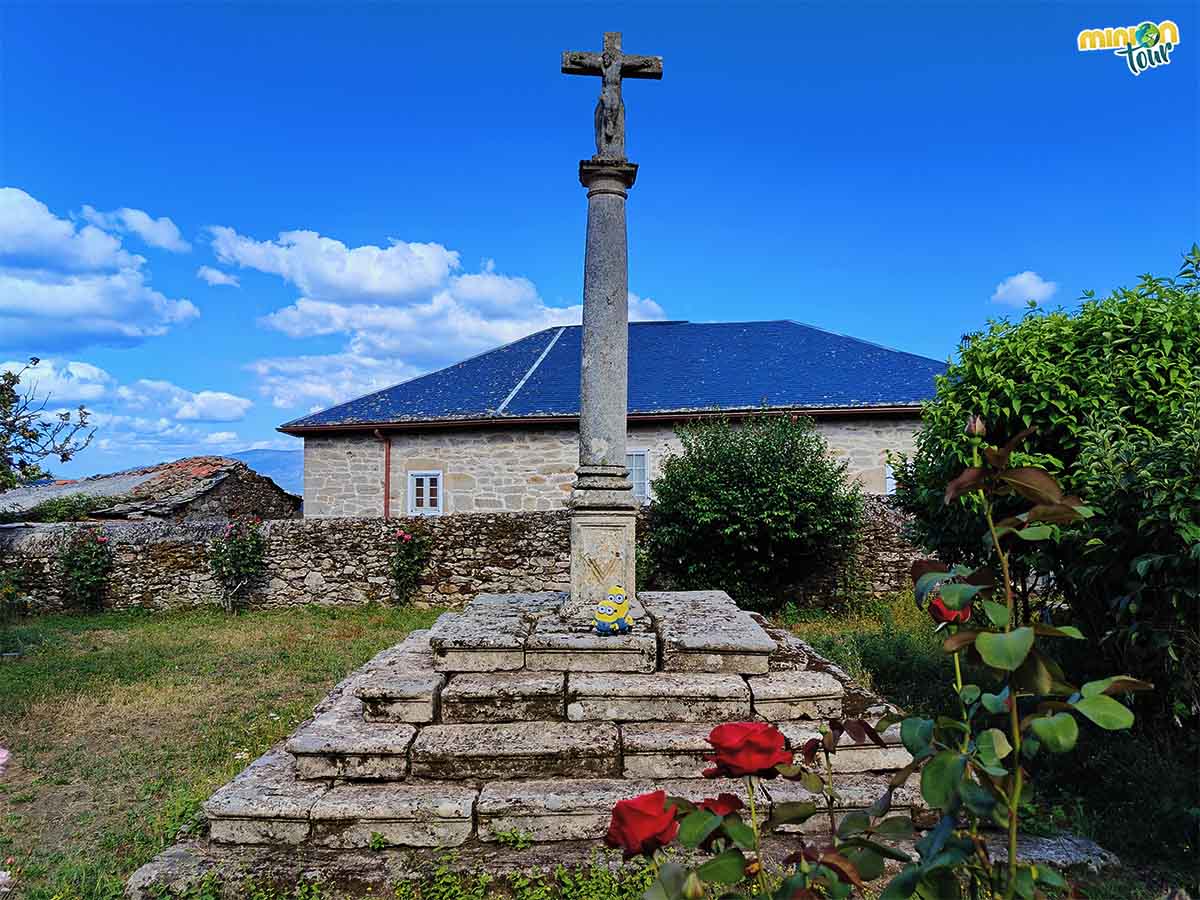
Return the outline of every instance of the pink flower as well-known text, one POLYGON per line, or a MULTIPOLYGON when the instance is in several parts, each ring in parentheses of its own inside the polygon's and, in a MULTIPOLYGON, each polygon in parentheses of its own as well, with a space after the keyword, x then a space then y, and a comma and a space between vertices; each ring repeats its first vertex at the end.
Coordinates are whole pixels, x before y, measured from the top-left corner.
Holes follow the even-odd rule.
POLYGON ((98 536, 97 538, 97 542, 100 543, 107 543, 109 539, 105 536, 98 536))
POLYGON ((408 542, 412 540, 412 535, 407 533, 403 534, 402 539, 404 542, 408 542))
POLYGON ((7 749, 0 747, 0 777, 5 774, 10 757, 10 753, 7 749))

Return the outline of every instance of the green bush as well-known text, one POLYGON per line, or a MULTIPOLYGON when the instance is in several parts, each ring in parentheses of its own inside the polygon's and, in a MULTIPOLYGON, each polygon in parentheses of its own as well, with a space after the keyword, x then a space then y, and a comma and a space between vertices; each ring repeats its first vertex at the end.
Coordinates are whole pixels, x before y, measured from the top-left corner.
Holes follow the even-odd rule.
MULTIPOLYGON (((1089 294, 1076 313, 1032 311, 1019 321, 992 321, 986 331, 965 336, 957 359, 937 381, 936 398, 926 405, 914 456, 895 460, 898 503, 912 518, 909 537, 948 563, 981 564, 991 552, 973 497, 944 504, 945 484, 971 463, 960 434, 969 415, 982 415, 990 438, 1001 444, 1037 422, 1038 429, 1013 456, 1014 464, 1042 466, 1060 480, 1067 493, 1084 497, 1101 513, 1059 542, 1030 542, 1014 549, 1011 557, 1020 621, 1031 621, 1036 586, 1044 597, 1065 596, 1076 619, 1102 647, 1111 664, 1167 685, 1155 672, 1179 671, 1182 654, 1196 654, 1196 591, 1200 581, 1200 532, 1196 528, 1196 398, 1200 391, 1200 247, 1192 246, 1176 279, 1143 276, 1137 286, 1098 300, 1089 294)), ((997 518, 1015 513, 1019 498, 996 497, 997 518)), ((1195 680, 1185 705, 1195 714, 1195 680)))
POLYGON ((260 519, 255 518, 228 523, 223 534, 210 543, 208 555, 211 569, 222 588, 222 606, 228 612, 233 612, 242 604, 247 593, 262 577, 265 569, 266 540, 262 532, 260 519))
POLYGON ((394 535, 395 543, 389 565, 394 599, 398 603, 407 603, 419 588, 422 575, 429 560, 429 541, 426 535, 419 531, 409 532, 403 529, 397 529, 394 535))
POLYGON ((69 607, 78 607, 88 611, 97 612, 101 611, 114 561, 108 538, 101 529, 92 527, 72 527, 67 533, 66 540, 59 556, 60 587, 63 603, 69 607))
POLYGON ((680 589, 726 589, 742 606, 772 610, 784 602, 787 590, 815 572, 843 563, 854 550, 862 523, 863 501, 860 485, 847 475, 847 462, 834 460, 811 418, 760 415, 735 426, 726 420, 704 423, 680 430, 683 452, 665 460, 661 477, 653 482, 654 499, 647 542, 658 577, 680 589))
POLYGON ((53 498, 42 502, 26 510, 0 510, 0 523, 25 522, 54 523, 80 521, 85 520, 97 509, 112 505, 117 501, 112 497, 99 497, 78 493, 53 498))

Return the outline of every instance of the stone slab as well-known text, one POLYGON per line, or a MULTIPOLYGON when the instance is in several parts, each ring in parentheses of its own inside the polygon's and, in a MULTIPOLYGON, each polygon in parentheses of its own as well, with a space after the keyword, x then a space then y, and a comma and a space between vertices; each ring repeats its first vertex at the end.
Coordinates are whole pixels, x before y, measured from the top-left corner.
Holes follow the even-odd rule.
POLYGON ((246 844, 300 844, 308 838, 310 831, 310 811, 328 789, 325 784, 298 781, 292 758, 286 752, 276 749, 265 754, 250 765, 231 782, 214 793, 202 806, 209 820, 211 839, 219 843, 246 844))
POLYGON ((478 836, 481 841, 494 842, 500 833, 516 831, 526 834, 535 842, 554 842, 576 840, 599 840, 607 832, 613 807, 618 801, 661 789, 672 795, 694 802, 726 792, 745 797, 745 784, 739 781, 694 779, 658 783, 620 779, 569 780, 500 781, 486 784, 481 791, 477 807, 478 836))
POLYGON ((664 671, 752 674, 765 674, 769 669, 769 659, 777 645, 748 613, 738 608, 724 591, 689 591, 684 592, 643 592, 638 596, 654 620, 661 645, 662 664, 664 671))
POLYGON ((286 751, 295 758, 297 776, 304 780, 342 778, 346 779, 403 780, 408 772, 407 752, 417 731, 413 725, 396 723, 368 723, 363 718, 356 698, 348 697, 297 731, 286 742, 286 751))
MULTIPOLYGON (((901 745, 898 724, 880 734, 886 745, 882 748, 873 743, 858 744, 847 732, 843 734, 832 759, 835 773, 849 773, 895 771, 903 768, 913 760, 910 753, 901 745)), ((822 737, 815 722, 799 721, 783 721, 774 723, 787 739, 790 747, 798 749, 810 739, 822 737)))
POLYGON ((435 672, 411 671, 402 666, 397 666, 369 673, 357 682, 353 692, 362 702, 362 717, 369 722, 395 722, 421 724, 435 721, 438 715, 440 694, 445 681, 445 675, 435 672))
POLYGON ((737 675, 661 673, 650 675, 637 674, 573 673, 567 676, 567 718, 572 721, 695 722, 730 721, 747 718, 750 714, 750 694, 744 679, 737 675))
POLYGON ((513 723, 432 725, 421 730, 411 749, 411 773, 420 778, 455 780, 479 780, 552 777, 583 778, 615 776, 620 774, 619 737, 616 726, 609 723, 577 723, 546 721, 513 723))
POLYGON ((524 648, 526 639, 539 617, 550 614, 562 603, 563 595, 557 591, 521 594, 484 594, 477 597, 460 613, 445 614, 436 621, 429 636, 434 668, 442 672, 476 672, 517 670, 524 666, 524 648))
POLYGON ((467 673, 456 675, 451 682, 442 692, 442 722, 447 723, 496 722, 562 720, 565 716, 565 676, 561 673, 521 672, 508 673, 467 673))
MULTIPOLYGON (((883 774, 860 773, 838 775, 835 771, 834 782, 837 798, 834 807, 834 822, 838 824, 846 813, 857 810, 866 810, 887 788, 889 775, 883 774)), ((829 817, 825 810, 825 798, 822 794, 809 791, 798 782, 777 779, 762 786, 772 803, 791 802, 814 802, 822 812, 803 823, 783 826, 776 830, 784 833, 825 834, 830 831, 829 817)), ((917 779, 913 778, 892 793, 892 814, 910 812, 916 817, 926 808, 920 793, 917 779)))
POLYGON ((636 625, 634 631, 625 635, 600 635, 592 631, 573 630, 566 621, 555 615, 540 619, 526 642, 525 665, 529 670, 571 672, 612 672, 653 673, 657 667, 658 638, 653 632, 639 629, 636 625))
POLYGON ((654 780, 665 779, 695 778, 712 765, 704 758, 713 751, 706 739, 717 723, 627 723, 620 726, 625 778, 654 780))
POLYGON ((311 809, 312 832, 311 843, 339 849, 370 847, 381 840, 385 846, 422 847, 451 847, 461 845, 471 837, 474 829, 473 814, 478 792, 475 788, 445 783, 423 783, 419 785, 339 785, 322 796, 311 809))
POLYGON ((841 683, 831 675, 823 672, 791 670, 770 673, 764 676, 747 678, 753 697, 754 713, 771 722, 800 719, 822 719, 841 715, 844 689, 841 683))

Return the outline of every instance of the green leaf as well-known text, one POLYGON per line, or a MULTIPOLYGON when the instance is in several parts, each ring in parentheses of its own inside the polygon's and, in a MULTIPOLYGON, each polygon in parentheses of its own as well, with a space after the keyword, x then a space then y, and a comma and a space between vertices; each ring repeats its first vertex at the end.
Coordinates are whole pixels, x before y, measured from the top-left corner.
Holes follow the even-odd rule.
POLYGON ((682 896, 682 892, 687 873, 683 866, 674 862, 666 862, 660 867, 657 879, 643 895, 643 900, 679 900, 682 896))
POLYGON ((870 818, 868 814, 862 811, 851 811, 844 816, 837 830, 837 835, 842 838, 847 838, 866 831, 870 825, 870 818))
POLYGON ((992 623, 998 627, 1003 628, 1008 625, 1010 618, 1009 612, 1007 606, 997 602, 985 599, 981 602, 987 616, 992 623))
POLYGON ((950 580, 954 577, 950 572, 927 572, 918 579, 914 587, 914 594, 917 605, 923 608, 929 592, 943 582, 950 580))
POLYGON ((978 700, 981 695, 981 690, 978 685, 970 684, 966 684, 959 693, 960 698, 965 705, 969 706, 978 700))
POLYGON ((981 697, 981 703, 987 711, 993 714, 1000 714, 1007 711, 1007 699, 1009 695, 1008 687, 998 694, 984 692, 981 697))
POLYGON ((1005 734, 997 728, 990 728, 981 733, 976 740, 976 745, 982 761, 989 766, 995 766, 1012 752, 1012 748, 1005 734))
POLYGON ((689 848, 696 848, 722 825, 722 818, 706 810, 698 809, 683 818, 679 825, 678 838, 681 844, 689 848))
POLYGON ((969 604, 974 596, 985 588, 977 585, 954 583, 942 585, 939 592, 939 597, 948 608, 955 610, 960 610, 969 604))
POLYGON ((1023 528, 1015 532, 1017 537, 1026 541, 1039 541, 1048 539, 1053 533, 1053 527, 1049 525, 1036 525, 1023 528))
POLYGON ((901 723, 901 741, 910 754, 915 756, 929 747, 933 736, 934 724, 933 720, 922 718, 908 718, 901 723))
POLYGON ((1080 690, 1083 697, 1089 697, 1101 695, 1110 695, 1129 692, 1153 690, 1153 684, 1129 676, 1121 675, 1085 683, 1080 690))
POLYGON ((1009 469, 999 474, 999 478, 1024 497, 1034 503, 1055 504, 1065 499, 1063 493, 1056 480, 1042 468, 1029 466, 1009 469))
POLYGON ((747 850, 753 849, 755 845, 755 839, 753 830, 732 813, 724 819, 722 825, 722 830, 737 846, 747 850))
POLYGON ((1033 647, 1035 636, 1034 631, 1028 627, 1023 627, 1007 633, 984 632, 979 634, 975 642, 976 648, 985 663, 995 668, 1010 671, 1017 670, 1033 647))
POLYGON ((769 821, 770 827, 776 827, 787 824, 802 823, 817 813, 818 809, 815 803, 807 801, 785 802, 773 804, 771 815, 769 821))
POLYGON ((1057 627, 1039 624, 1034 626, 1034 630, 1037 635, 1052 637, 1066 637, 1081 640, 1086 638, 1076 626, 1065 626, 1057 627))
POLYGON ((897 874, 880 895, 879 900, 906 900, 912 896, 916 889, 921 877, 921 869, 916 865, 910 865, 897 874))
POLYGON ((960 787, 960 794, 964 804, 974 815, 985 818, 990 817, 991 813, 997 802, 996 798, 990 791, 973 781, 964 780, 960 787))
POLYGON ((841 854, 853 864, 859 876, 864 882, 875 880, 884 874, 884 860, 882 856, 869 847, 857 846, 840 848, 841 854))
POLYGON ((739 884, 744 877, 746 862, 745 858, 740 850, 731 848, 710 859, 698 867, 696 871, 700 878, 706 882, 722 884, 739 884))
POLYGON ((1067 887, 1067 882, 1059 872, 1049 866, 1041 865, 1043 866, 1032 866, 1033 874, 1037 882, 1056 888, 1063 888, 1067 887))
POLYGON ((923 797, 930 806, 943 809, 949 807, 956 796, 966 761, 959 753, 952 751, 944 751, 934 756, 924 767, 921 774, 921 792, 923 797))
POLYGON ((1099 726, 1107 730, 1121 730, 1131 727, 1135 719, 1133 712, 1116 700, 1106 695, 1098 695, 1089 697, 1085 697, 1072 704, 1075 709, 1099 726))
POLYGON ((906 816, 892 816, 874 825, 873 831, 877 834, 889 837, 898 838, 910 837, 914 831, 914 825, 912 819, 906 816))
POLYGON ((1053 753, 1064 753, 1070 751, 1075 746, 1078 735, 1078 726, 1073 716, 1066 712, 1061 712, 1049 717, 1035 719, 1031 724, 1031 729, 1043 745, 1053 753))

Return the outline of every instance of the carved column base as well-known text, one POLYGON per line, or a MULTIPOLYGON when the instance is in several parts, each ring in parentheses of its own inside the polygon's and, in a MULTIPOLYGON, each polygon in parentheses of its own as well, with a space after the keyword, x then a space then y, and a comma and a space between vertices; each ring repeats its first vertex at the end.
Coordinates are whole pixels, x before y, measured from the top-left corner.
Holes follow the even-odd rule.
POLYGON ((591 628, 596 605, 606 597, 610 588, 618 584, 626 590, 635 620, 635 631, 648 626, 636 597, 635 540, 638 505, 625 466, 581 466, 577 471, 577 481, 568 504, 571 508, 571 593, 561 611, 562 616, 572 628, 583 630, 591 628))

